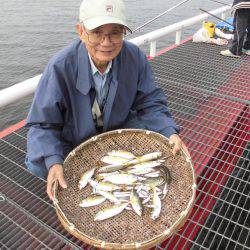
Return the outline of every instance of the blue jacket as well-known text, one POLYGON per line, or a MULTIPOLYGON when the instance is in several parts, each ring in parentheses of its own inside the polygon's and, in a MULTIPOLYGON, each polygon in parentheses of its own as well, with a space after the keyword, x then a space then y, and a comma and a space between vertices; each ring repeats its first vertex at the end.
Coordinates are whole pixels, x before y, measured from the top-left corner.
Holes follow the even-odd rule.
MULTIPOLYGON (((45 164, 48 170, 54 163, 62 163, 67 154, 75 147, 93 135, 97 134, 91 111, 92 104, 92 100, 90 92, 91 88, 94 84, 91 74, 91 68, 86 47, 78 38, 70 45, 55 55, 48 64, 39 82, 27 120, 26 125, 30 127, 28 134, 27 151, 27 158, 29 162, 42 166, 45 164)), ((167 107, 167 103, 166 98, 162 90, 156 86, 154 80, 150 66, 144 54, 134 45, 128 42, 124 42, 122 49, 118 56, 114 59, 110 75, 110 85, 106 103, 103 112, 103 120, 104 124, 103 131, 107 131, 127 127, 137 127, 152 130, 160 133, 168 137, 173 134, 179 132, 179 129, 174 122, 167 107)))

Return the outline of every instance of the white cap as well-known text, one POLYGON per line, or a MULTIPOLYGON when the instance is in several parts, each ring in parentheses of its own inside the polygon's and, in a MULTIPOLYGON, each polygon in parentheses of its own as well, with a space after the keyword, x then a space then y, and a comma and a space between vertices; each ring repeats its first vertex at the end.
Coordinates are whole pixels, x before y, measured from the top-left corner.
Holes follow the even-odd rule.
POLYGON ((82 22, 87 29, 90 30, 94 29, 105 24, 109 24, 113 23, 116 24, 120 24, 124 26, 131 32, 131 29, 127 26, 126 19, 125 10, 125 6, 122 0, 83 0, 80 7, 80 11, 79 16, 80 22, 82 22))

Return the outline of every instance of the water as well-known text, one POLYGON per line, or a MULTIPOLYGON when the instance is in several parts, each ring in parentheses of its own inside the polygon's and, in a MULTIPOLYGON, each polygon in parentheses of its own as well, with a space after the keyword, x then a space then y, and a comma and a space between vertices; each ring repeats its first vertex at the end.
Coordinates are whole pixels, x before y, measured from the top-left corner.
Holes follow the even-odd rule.
MULTIPOLYGON (((78 20, 78 11, 81 0, 75 0, 68 1, 64 0, 42 0, 14 0, 8 1, 4 0, 0 0, 0 89, 5 88, 41 73, 50 58, 59 50, 70 43, 73 39, 77 37, 75 26, 78 20)), ((131 28, 134 29, 181 1, 171 0, 125 0, 128 14, 128 22, 131 28)), ((199 8, 203 8, 209 10, 221 7, 221 5, 210 1, 198 0, 190 0, 190 1, 158 19, 141 30, 129 38, 166 26, 190 17, 200 14, 199 8)), ((33 95, 19 102, 0 109, 0 131, 5 128, 25 118, 27 114, 33 95)), ((164 42, 159 43, 158 48, 162 48, 174 42, 174 34, 164 38, 164 42)), ((196 26, 185 31, 182 35, 186 37, 193 34, 200 26, 196 26)), ((143 50, 147 53, 148 49, 144 46, 143 50)))

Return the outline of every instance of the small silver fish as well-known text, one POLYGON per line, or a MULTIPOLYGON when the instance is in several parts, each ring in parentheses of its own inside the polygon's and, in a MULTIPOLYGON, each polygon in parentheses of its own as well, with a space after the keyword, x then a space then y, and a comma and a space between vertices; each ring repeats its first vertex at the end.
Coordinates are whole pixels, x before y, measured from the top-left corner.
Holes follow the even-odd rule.
POLYGON ((128 168, 140 169, 151 168, 152 168, 162 165, 163 162, 164 164, 165 160, 156 160, 154 161, 149 161, 136 164, 128 168))
POLYGON ((98 205, 105 201, 106 199, 105 197, 98 195, 94 195, 96 196, 90 196, 83 200, 81 202, 79 205, 79 206, 84 207, 88 207, 98 205))
POLYGON ((97 194, 98 193, 107 199, 114 203, 120 203, 119 199, 113 194, 109 192, 101 190, 97 190, 97 194))
POLYGON ((160 175, 160 171, 153 171, 155 172, 151 172, 143 175, 145 177, 159 177, 160 175))
POLYGON ((91 179, 90 181, 89 179, 89 183, 94 189, 106 191, 113 191, 119 189, 120 189, 120 187, 111 183, 105 182, 99 182, 91 179))
POLYGON ((132 169, 128 169, 127 172, 133 174, 138 175, 142 175, 150 173, 155 171, 155 169, 153 168, 146 168, 142 169, 130 168, 132 169))
POLYGON ((163 200, 166 196, 168 192, 168 185, 169 184, 165 183, 164 186, 162 193, 163 194, 162 198, 163 200))
POLYGON ((162 153, 160 152, 155 152, 147 154, 146 154, 142 156, 138 157, 122 164, 125 166, 129 166, 137 164, 142 163, 149 161, 155 160, 162 156, 162 153))
POLYGON ((130 192, 124 192, 116 191, 112 193, 114 194, 114 196, 119 198, 123 197, 121 198, 125 197, 129 197, 130 196, 130 192))
POLYGON ((111 165, 103 166, 98 169, 98 173, 106 173, 115 172, 124 168, 124 165, 120 164, 113 164, 111 165))
POLYGON ((160 176, 158 177, 152 177, 148 178, 142 182, 144 186, 145 185, 146 185, 150 187, 154 187, 162 185, 164 182, 164 178, 160 176))
MULTIPOLYGON (((124 203, 125 202, 129 202, 129 197, 125 198, 121 199, 120 197, 119 201, 120 203, 123 202, 124 203)), ((116 202, 116 204, 117 204, 117 203, 116 202)))
POLYGON ((136 188, 137 192, 140 192, 142 190, 147 192, 148 193, 149 192, 151 188, 148 186, 141 184, 136 186, 135 185, 135 190, 136 188))
POLYGON ((107 164, 120 164, 125 163, 129 161, 129 159, 124 158, 116 156, 115 156, 108 155, 103 157, 102 156, 101 161, 107 164))
POLYGON ((122 190, 125 191, 130 191, 134 188, 133 185, 133 184, 136 184, 134 183, 131 185, 122 185, 122 190))
POLYGON ((167 167, 164 167, 164 168, 166 172, 167 180, 166 180, 169 185, 172 181, 172 179, 170 171, 167 167))
POLYGON ((104 181, 110 182, 114 184, 121 185, 130 185, 141 179, 141 178, 135 175, 129 174, 116 174, 112 176, 108 176, 104 178, 104 181))
POLYGON ((99 221, 107 219, 112 217, 120 213, 127 207, 128 203, 123 203, 119 204, 113 205, 102 210, 97 213, 94 219, 94 221, 99 221))
POLYGON ((142 203, 143 205, 149 202, 151 198, 149 195, 147 198, 143 199, 142 203))
POLYGON ((117 174, 120 172, 116 171, 114 172, 100 173, 96 174, 95 177, 97 181, 98 179, 98 181, 103 179, 107 176, 114 175, 112 174, 117 174))
POLYGON ((139 190, 141 191, 137 191, 137 192, 139 196, 139 197, 144 198, 148 197, 149 196, 150 196, 149 192, 148 192, 144 190, 139 190))
POLYGON ((92 177, 94 173, 95 169, 96 168, 93 168, 83 173, 80 179, 79 184, 78 186, 80 190, 85 187, 88 183, 88 182, 92 177))
POLYGON ((152 153, 146 154, 140 157, 141 162, 149 161, 158 159, 158 158, 162 156, 162 152, 154 152, 152 153))
POLYGON ((136 191, 134 189, 131 191, 130 198, 130 202, 132 206, 132 207, 136 213, 137 214, 140 216, 142 215, 142 204, 140 199, 136 191))
POLYGON ((152 206, 153 204, 153 210, 151 214, 151 218, 154 220, 158 218, 160 214, 161 208, 161 201, 158 194, 157 193, 155 188, 154 190, 153 199, 152 204, 153 202, 152 206))
POLYGON ((161 168, 160 166, 160 170, 163 175, 163 178, 165 179, 165 183, 166 181, 169 186, 170 184, 172 180, 172 179, 170 171, 166 166, 162 166, 161 168))
POLYGON ((132 159, 136 157, 131 153, 127 151, 119 150, 112 150, 112 151, 107 153, 108 155, 113 156, 119 157, 127 159, 132 159))

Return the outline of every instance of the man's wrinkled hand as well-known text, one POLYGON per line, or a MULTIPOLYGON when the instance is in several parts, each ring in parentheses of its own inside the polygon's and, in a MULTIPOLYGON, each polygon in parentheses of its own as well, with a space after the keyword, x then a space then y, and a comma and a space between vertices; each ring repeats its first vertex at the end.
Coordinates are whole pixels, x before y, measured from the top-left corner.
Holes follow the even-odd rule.
POLYGON ((63 172, 63 168, 61 164, 55 164, 50 168, 47 179, 47 193, 49 197, 53 202, 54 198, 54 193, 53 186, 57 180, 62 188, 67 188, 67 184, 64 178, 63 172))
POLYGON ((174 134, 169 137, 169 139, 171 144, 173 144, 173 154, 175 155, 180 152, 181 148, 183 150, 186 155, 190 158, 191 158, 190 154, 187 147, 184 143, 179 136, 180 135, 174 134))

